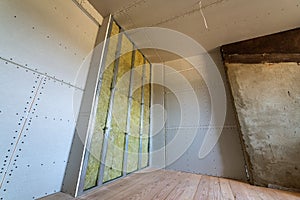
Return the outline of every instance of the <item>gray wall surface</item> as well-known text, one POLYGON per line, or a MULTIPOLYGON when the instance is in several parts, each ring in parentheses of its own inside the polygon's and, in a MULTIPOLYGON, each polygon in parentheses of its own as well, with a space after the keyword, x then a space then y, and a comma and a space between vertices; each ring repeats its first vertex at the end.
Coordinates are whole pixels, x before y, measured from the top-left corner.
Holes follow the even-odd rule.
POLYGON ((9 0, 1 0, 0 5, 0 95, 0 200, 7 200, 20 199, 24 200, 37 198, 60 191, 62 184, 82 95, 90 62, 89 55, 93 49, 98 30, 98 26, 78 8, 76 4, 70 0, 63 1, 59 0, 29 0, 25 1, 9 0))
POLYGON ((166 140, 165 133, 165 128, 164 99, 164 87, 160 85, 155 84, 154 83, 153 88, 154 93, 152 93, 153 95, 152 114, 152 127, 150 147, 150 166, 153 168, 165 168, 165 144, 166 140))
MULTIPOLYGON (((227 102, 220 106, 227 106, 227 111, 224 128, 217 124, 209 125, 212 116, 211 109, 211 101, 209 92, 205 82, 197 70, 183 59, 170 61, 165 63, 165 70, 159 74, 164 74, 163 80, 166 87, 163 92, 160 88, 154 88, 154 98, 160 94, 160 99, 163 99, 163 105, 165 109, 165 118, 166 122, 164 127, 165 137, 164 139, 162 131, 157 136, 153 138, 152 144, 160 147, 161 140, 165 139, 165 159, 166 169, 168 169, 230 178, 246 181, 247 179, 246 175, 245 164, 237 123, 233 109, 233 104, 230 96, 229 89, 225 76, 224 67, 218 49, 211 53, 211 54, 219 68, 221 74, 224 80, 225 88, 227 94, 227 102), (206 134, 215 134, 218 129, 223 131, 217 143, 206 157, 199 159, 199 151, 206 134), (180 138, 178 143, 173 144, 176 138, 180 138), (194 122, 194 118, 199 118, 198 122, 194 122)), ((154 119, 160 117, 153 115, 154 119)), ((199 63, 204 62, 200 60, 199 63)), ((154 71, 154 78, 156 73, 154 71)))
POLYGON ((241 127, 252 166, 254 182, 256 184, 265 186, 269 184, 277 185, 290 188, 300 188, 300 161, 299 157, 300 153, 300 90, 300 69, 298 63, 279 63, 277 64, 226 64, 228 70, 228 74, 241 127))

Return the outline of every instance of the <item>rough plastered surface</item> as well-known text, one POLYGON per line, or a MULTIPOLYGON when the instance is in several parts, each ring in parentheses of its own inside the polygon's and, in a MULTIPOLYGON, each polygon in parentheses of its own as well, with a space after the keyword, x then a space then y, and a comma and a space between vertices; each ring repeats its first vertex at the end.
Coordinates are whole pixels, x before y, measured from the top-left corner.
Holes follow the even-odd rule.
POLYGON ((226 64, 228 71, 228 75, 241 127, 247 150, 249 154, 253 169, 254 184, 263 185, 273 184, 290 188, 300 188, 300 161, 299 157, 300 153, 300 66, 296 63, 280 63, 278 64, 226 64))

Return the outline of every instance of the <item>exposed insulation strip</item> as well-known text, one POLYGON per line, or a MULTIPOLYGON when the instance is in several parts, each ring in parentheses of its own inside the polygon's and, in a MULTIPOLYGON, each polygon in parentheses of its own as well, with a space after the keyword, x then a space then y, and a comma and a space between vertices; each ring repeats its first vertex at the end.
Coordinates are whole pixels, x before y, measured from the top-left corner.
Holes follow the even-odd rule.
POLYGON ((133 45, 124 34, 122 35, 121 54, 122 56, 120 57, 117 78, 116 90, 114 98, 112 116, 112 129, 108 146, 106 162, 106 165, 104 173, 104 182, 114 179, 122 175, 123 164, 124 146, 126 127, 128 107, 128 94, 130 82, 130 74, 132 59, 132 55, 133 45), (130 51, 127 53, 124 52, 130 51))
MULTIPOLYGON (((125 138, 128 108, 128 96, 130 84, 130 73, 132 62, 133 44, 124 34, 122 35, 121 56, 119 62, 115 94, 114 93, 111 127, 108 143, 104 173, 103 182, 106 182, 122 176, 125 138)), ((150 101, 150 85, 146 84, 144 88, 145 93, 144 100, 145 109, 144 110, 144 120, 141 122, 142 84, 143 67, 145 60, 140 51, 135 51, 135 58, 132 85, 133 90, 132 99, 132 103, 130 111, 130 126, 128 148, 127 173, 130 173, 138 169, 138 158, 140 131, 140 123, 144 125, 142 140, 142 167, 146 167, 148 163, 149 129, 150 101)), ((92 138, 91 151, 85 181, 84 189, 88 189, 97 185, 97 181, 99 171, 104 130, 107 118, 107 114, 111 95, 111 87, 114 74, 115 63, 118 39, 117 35, 121 29, 113 22, 111 34, 109 45, 106 60, 108 67, 103 74, 95 124, 95 129, 92 138)), ((150 63, 146 62, 144 82, 149 84, 150 78, 150 63)))
POLYGON ((146 84, 150 82, 150 74, 151 76, 150 71, 150 64, 147 60, 146 62, 145 69, 145 80, 144 81, 146 84))
POLYGON ((150 86, 151 85, 148 84, 144 85, 144 111, 143 126, 142 145, 142 168, 146 167, 148 164, 148 154, 149 138, 149 134, 150 116, 150 86))
POLYGON ((141 91, 142 81, 142 66, 144 62, 144 59, 142 55, 139 51, 136 51, 134 67, 134 74, 133 89, 135 89, 132 96, 132 102, 130 124, 130 132, 128 150, 127 172, 129 173, 134 171, 138 169, 138 159, 139 143, 140 121, 141 115, 140 117, 141 105, 141 95, 142 89, 141 91))

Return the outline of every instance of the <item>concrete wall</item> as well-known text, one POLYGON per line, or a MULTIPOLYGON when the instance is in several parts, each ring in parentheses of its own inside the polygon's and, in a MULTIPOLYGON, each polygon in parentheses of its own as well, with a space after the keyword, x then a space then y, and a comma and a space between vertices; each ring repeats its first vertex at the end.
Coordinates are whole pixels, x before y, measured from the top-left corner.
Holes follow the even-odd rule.
POLYGON ((300 66, 296 63, 260 64, 227 64, 228 75, 240 124, 243 134, 243 138, 251 160, 254 183, 265 186, 269 184, 273 184, 290 188, 300 188, 300 161, 299 157, 300 153, 300 66))

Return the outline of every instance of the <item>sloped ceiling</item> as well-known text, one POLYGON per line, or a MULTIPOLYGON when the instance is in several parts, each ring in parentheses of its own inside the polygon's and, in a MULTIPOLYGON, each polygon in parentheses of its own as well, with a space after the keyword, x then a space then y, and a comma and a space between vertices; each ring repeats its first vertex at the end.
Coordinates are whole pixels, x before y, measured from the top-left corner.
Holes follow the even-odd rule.
MULTIPOLYGON (((208 24, 208 28, 205 27, 204 20, 200 11, 199 0, 90 0, 94 7, 99 11, 102 16, 113 14, 118 23, 126 30, 142 27, 162 27, 172 29, 183 33, 191 37, 201 44, 208 52, 222 45, 269 34, 300 27, 300 0, 202 0, 202 10, 208 24)), ((175 59, 172 54, 160 51, 146 50, 144 52, 149 59, 153 62, 169 60, 175 59)), ((140 41, 133 41, 138 45, 140 41)))

